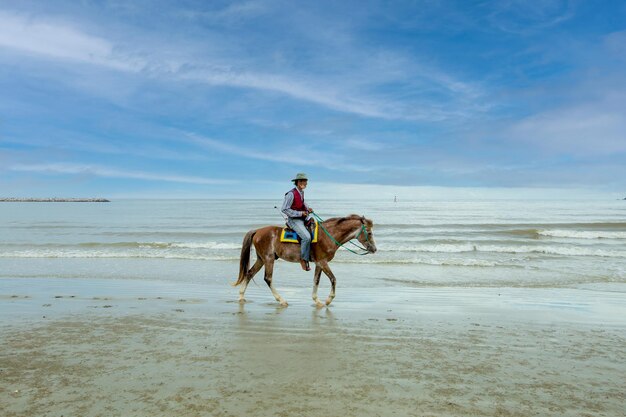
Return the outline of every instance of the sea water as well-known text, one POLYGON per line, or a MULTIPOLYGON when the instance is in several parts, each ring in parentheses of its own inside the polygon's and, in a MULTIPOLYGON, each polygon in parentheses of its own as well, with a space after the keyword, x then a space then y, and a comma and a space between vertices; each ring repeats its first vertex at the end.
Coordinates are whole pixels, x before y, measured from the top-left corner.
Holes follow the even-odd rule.
MULTIPOLYGON (((626 282, 626 201, 400 201, 364 201, 356 202, 322 200, 309 202, 324 219, 356 213, 374 221, 373 233, 378 249, 377 253, 362 256, 340 249, 331 264, 340 287, 570 287, 590 285, 621 286, 626 282)), ((116 200, 109 203, 0 203, 0 278, 136 279, 226 286, 237 278, 242 237, 249 230, 271 224, 280 225, 285 223, 276 207, 282 200, 116 200)), ((297 265, 278 260, 273 278, 279 287, 311 286, 312 274, 301 271, 297 265)))

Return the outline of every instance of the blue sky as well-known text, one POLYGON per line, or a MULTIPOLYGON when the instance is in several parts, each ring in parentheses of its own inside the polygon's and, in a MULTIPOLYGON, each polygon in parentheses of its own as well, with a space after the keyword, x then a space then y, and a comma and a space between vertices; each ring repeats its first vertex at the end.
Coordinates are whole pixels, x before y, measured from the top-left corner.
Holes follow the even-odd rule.
POLYGON ((304 171, 310 176, 309 195, 327 198, 351 197, 384 198, 398 194, 412 198, 440 196, 626 196, 626 3, 620 1, 340 1, 48 1, 0 1, 0 196, 207 197, 274 197, 285 192, 294 173, 304 171))

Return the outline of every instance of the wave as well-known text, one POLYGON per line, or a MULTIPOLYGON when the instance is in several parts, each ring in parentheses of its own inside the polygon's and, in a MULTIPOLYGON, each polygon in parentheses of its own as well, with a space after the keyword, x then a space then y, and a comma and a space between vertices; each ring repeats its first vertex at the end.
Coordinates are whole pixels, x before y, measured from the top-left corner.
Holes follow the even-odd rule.
POLYGON ((537 235, 543 236, 565 238, 590 239, 626 239, 626 231, 604 231, 602 230, 590 231, 570 230, 556 229, 554 230, 541 230, 537 231, 537 235))
POLYGON ((618 250, 597 249, 585 247, 567 246, 559 246, 521 245, 517 246, 495 245, 485 245, 479 244, 465 243, 463 244, 446 244, 424 245, 410 245, 391 247, 379 246, 379 250, 383 252, 415 252, 438 253, 459 253, 474 252, 497 253, 524 254, 539 254, 569 256, 621 257, 626 257, 626 251, 618 250))
POLYGON ((499 288, 505 287, 518 288, 551 288, 568 287, 585 284, 624 283, 624 279, 616 276, 582 276, 578 277, 541 280, 511 280, 507 279, 501 280, 476 280, 440 281, 417 280, 389 278, 380 278, 384 281, 414 287, 466 287, 499 288))
POLYGON ((524 266, 507 264, 500 262, 477 259, 421 259, 417 258, 405 259, 386 259, 382 258, 354 259, 340 259, 334 258, 333 263, 352 264, 370 264, 393 265, 421 265, 444 266, 482 267, 493 267, 502 266, 520 268, 524 268, 524 266))
POLYGON ((107 231, 99 233, 99 235, 106 236, 111 236, 121 238, 155 238, 182 239, 189 238, 194 239, 222 237, 238 237, 242 239, 248 230, 226 231, 221 230, 219 231, 167 231, 159 230, 157 231, 107 231))
POLYGON ((236 243, 214 242, 187 242, 185 243, 171 243, 169 247, 176 248, 203 249, 218 249, 237 250, 241 250, 242 245, 236 243))
POLYGON ((499 223, 487 222, 473 222, 463 223, 453 222, 447 223, 443 222, 405 223, 375 223, 374 230, 380 230, 397 229, 400 231, 411 229, 444 229, 455 230, 460 229, 493 230, 512 229, 547 229, 554 228, 577 229, 626 230, 626 222, 612 222, 608 221, 590 222, 574 222, 568 223, 564 222, 518 223, 503 221, 499 223))
POLYGON ((528 228, 524 229, 517 229, 497 231, 496 234, 501 235, 505 235, 510 236, 527 238, 536 239, 540 239, 540 233, 539 235, 540 230, 536 228, 528 228))
MULTIPOLYGON (((160 258, 200 259, 207 253, 211 256, 218 255, 235 259, 242 246, 238 243, 209 241, 207 242, 114 242, 110 243, 90 242, 71 244, 7 245, 0 255, 0 257, 135 257, 160 258)), ((584 246, 528 245, 503 242, 496 243, 486 242, 466 242, 450 240, 436 240, 428 242, 421 242, 414 244, 384 244, 387 242, 379 242, 378 249, 381 254, 406 253, 407 260, 391 260, 384 258, 374 262, 379 263, 416 263, 410 259, 411 253, 454 254, 479 253, 491 254, 537 254, 563 256, 594 257, 626 258, 626 250, 602 247, 591 245, 584 246)), ((472 266, 494 266, 483 260, 475 262, 462 260, 470 263, 454 263, 459 265, 472 266)), ((445 265, 455 260, 423 261, 416 262, 421 263, 445 265)))
POLYGON ((238 261, 240 256, 214 255, 200 255, 177 253, 137 252, 116 252, 94 251, 71 251, 45 250, 43 251, 34 251, 6 252, 0 253, 0 258, 44 258, 57 259, 100 258, 106 259, 111 258, 142 259, 169 259, 192 260, 227 261, 238 261))
POLYGON ((604 230, 602 229, 592 230, 558 229, 548 228, 543 229, 537 228, 529 228, 525 229, 518 229, 497 231, 496 233, 518 237, 522 237, 534 239, 539 239, 543 237, 569 238, 578 239, 626 239, 626 231, 604 230))
POLYGON ((47 248, 76 248, 83 249, 100 248, 104 249, 108 248, 119 249, 196 249, 223 250, 241 250, 241 244, 235 243, 210 241, 204 242, 139 242, 130 241, 126 242, 85 242, 73 244, 63 244, 49 243, 33 245, 34 244, 26 244, 8 245, 6 246, 20 247, 24 246, 29 247, 33 247, 44 250, 47 248))
MULTIPOLYGON (((95 258, 106 259, 163 259, 205 261, 224 261, 239 262, 239 256, 233 256, 216 254, 208 255, 188 253, 136 252, 93 251, 79 250, 70 251, 64 250, 28 250, 30 251, 10 252, 0 253, 0 258, 34 258, 57 259, 91 259, 95 258)), ((499 266, 520 267, 524 266, 507 264, 503 261, 493 261, 477 259, 461 259, 457 258, 441 259, 418 258, 390 259, 370 257, 366 258, 361 257, 357 258, 334 258, 333 263, 350 264, 413 265, 452 266, 477 267, 494 267, 499 266)))

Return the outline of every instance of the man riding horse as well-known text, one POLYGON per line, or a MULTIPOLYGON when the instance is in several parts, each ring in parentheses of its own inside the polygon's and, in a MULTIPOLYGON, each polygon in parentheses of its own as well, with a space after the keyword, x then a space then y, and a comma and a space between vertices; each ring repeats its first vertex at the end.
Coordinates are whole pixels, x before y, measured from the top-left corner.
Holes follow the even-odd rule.
POLYGON ((296 187, 287 193, 281 211, 288 216, 287 224, 303 239, 299 249, 298 244, 281 242, 282 226, 266 226, 248 231, 243 237, 238 277, 233 286, 241 286, 239 292, 239 302, 246 302, 244 295, 248 284, 261 269, 265 268, 264 279, 274 297, 282 306, 288 306, 287 302, 276 290, 273 285, 273 273, 275 260, 281 259, 291 262, 299 262, 304 270, 310 270, 308 263, 311 253, 314 255, 315 268, 312 298, 318 308, 331 303, 335 297, 336 279, 328 264, 334 258, 337 250, 350 240, 357 240, 363 253, 358 254, 373 253, 377 250, 373 234, 373 221, 363 216, 354 214, 344 217, 337 217, 317 222, 323 233, 319 233, 315 246, 311 249, 311 235, 305 226, 305 221, 314 216, 313 211, 304 201, 304 190, 307 184, 307 176, 300 172, 293 180, 296 187), (325 304, 319 299, 317 293, 322 272, 330 279, 331 289, 325 304), (251 252, 253 246, 257 255, 254 264, 250 268, 251 252))
POLYGON ((301 256, 300 263, 303 270, 310 271, 311 269, 309 265, 311 244, 311 235, 305 224, 311 220, 311 213, 314 211, 305 203, 304 196, 304 189, 307 187, 308 179, 305 173, 298 173, 293 180, 295 187, 284 195, 285 196, 281 211, 287 216, 287 226, 296 232, 301 240, 301 256))

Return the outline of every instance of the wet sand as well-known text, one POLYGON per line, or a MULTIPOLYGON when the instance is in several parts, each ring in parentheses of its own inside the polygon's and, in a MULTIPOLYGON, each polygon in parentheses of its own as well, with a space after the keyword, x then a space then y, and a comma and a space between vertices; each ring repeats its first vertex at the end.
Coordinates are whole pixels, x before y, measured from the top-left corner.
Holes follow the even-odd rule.
POLYGON ((626 400, 626 306, 623 285, 582 288, 541 289, 455 288, 341 288, 331 308, 313 308, 308 288, 278 288, 291 305, 281 309, 264 286, 249 287, 246 305, 238 305, 236 288, 141 281, 24 279, 0 281, 0 416, 106 416, 121 415, 236 416, 530 416, 624 416, 626 400))

